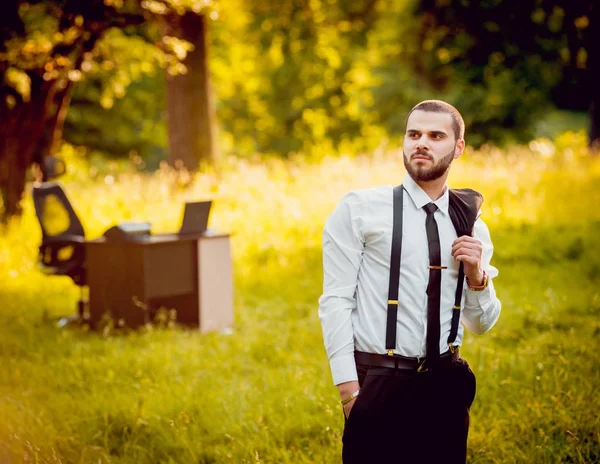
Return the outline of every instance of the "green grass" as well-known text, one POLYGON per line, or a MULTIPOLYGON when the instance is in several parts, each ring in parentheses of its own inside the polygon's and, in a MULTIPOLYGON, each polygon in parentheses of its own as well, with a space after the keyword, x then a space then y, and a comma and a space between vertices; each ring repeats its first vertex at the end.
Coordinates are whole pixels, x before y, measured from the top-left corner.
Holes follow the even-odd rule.
MULTIPOLYGON (((153 327, 137 332, 90 333, 80 329, 58 330, 51 322, 59 315, 73 312, 78 290, 65 278, 42 276, 34 267, 39 232, 29 200, 22 221, 12 223, 0 238, 0 462, 56 463, 257 463, 339 463, 343 419, 324 351, 316 304, 321 291, 320 232, 325 218, 346 190, 402 180, 401 160, 394 154, 378 154, 368 157, 325 159, 318 164, 303 160, 227 163, 219 174, 203 174, 190 179, 164 169, 152 176, 129 172, 91 173, 83 162, 63 181, 92 238, 111 224, 123 219, 150 219, 158 231, 176 228, 184 198, 215 197, 214 228, 236 232, 232 240, 235 272, 235 324, 233 333, 199 335, 196 331, 153 327)), ((470 152, 453 168, 452 185, 477 187, 485 196, 484 216, 491 229, 500 276, 494 283, 504 307, 498 324, 485 336, 467 335, 463 352, 478 377, 478 395, 472 408, 469 463, 591 463, 600 461, 600 361, 600 245, 597 240, 600 223, 599 195, 600 161, 585 155, 582 135, 566 134, 554 144, 545 140, 503 151, 470 152)))

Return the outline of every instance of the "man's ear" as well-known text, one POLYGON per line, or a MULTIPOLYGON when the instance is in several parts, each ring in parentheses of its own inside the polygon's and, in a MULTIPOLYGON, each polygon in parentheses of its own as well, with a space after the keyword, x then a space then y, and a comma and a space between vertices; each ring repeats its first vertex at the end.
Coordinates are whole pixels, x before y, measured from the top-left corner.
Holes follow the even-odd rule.
POLYGON ((464 151, 465 147, 465 143, 464 139, 460 138, 456 143, 455 149, 454 158, 455 159, 459 158, 460 156, 464 151))

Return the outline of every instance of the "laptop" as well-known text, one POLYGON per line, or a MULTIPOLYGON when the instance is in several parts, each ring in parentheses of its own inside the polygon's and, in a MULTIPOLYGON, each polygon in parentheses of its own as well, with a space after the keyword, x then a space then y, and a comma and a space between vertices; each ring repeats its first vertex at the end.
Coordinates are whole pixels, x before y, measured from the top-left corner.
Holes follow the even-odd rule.
POLYGON ((202 201, 200 202, 186 202, 185 205, 183 218, 181 227, 179 231, 179 235, 199 234, 203 234, 207 229, 209 215, 212 203, 212 201, 202 201))

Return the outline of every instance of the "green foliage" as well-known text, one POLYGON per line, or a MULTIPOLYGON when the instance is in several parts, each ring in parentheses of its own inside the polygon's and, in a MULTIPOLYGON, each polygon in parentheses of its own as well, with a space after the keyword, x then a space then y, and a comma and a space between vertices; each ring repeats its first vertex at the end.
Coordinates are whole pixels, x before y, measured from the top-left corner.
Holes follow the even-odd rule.
MULTIPOLYGON (((375 149, 386 136, 385 126, 397 133, 404 131, 397 119, 399 103, 405 107, 414 102, 418 80, 401 68, 409 68, 400 56, 404 49, 398 24, 406 21, 405 2, 390 3, 384 10, 378 2, 366 1, 349 3, 316 1, 304 6, 289 2, 275 5, 227 0, 219 3, 211 14, 210 63, 224 151, 244 155, 258 152, 285 155, 292 152, 327 154, 338 147, 342 152, 375 149), (395 69, 386 68, 390 58, 395 62, 395 69), (393 88, 384 87, 393 80, 393 88)), ((161 152, 165 146, 164 137, 155 135, 154 131, 164 134, 165 107, 163 75, 154 73, 161 58, 155 50, 139 54, 147 71, 121 104, 118 99, 133 77, 128 74, 128 63, 139 58, 130 56, 137 46, 131 36, 114 34, 102 41, 105 49, 112 48, 103 58, 116 63, 98 67, 77 90, 65 137, 70 142, 120 154, 133 148, 145 155, 151 150, 161 152), (115 71, 126 76, 126 82, 116 93, 112 82, 115 71), (116 106, 104 114, 92 105, 100 100, 106 108, 114 102, 116 106), (138 127, 141 111, 151 131, 140 131, 138 127)))
MULTIPOLYGON (((87 73, 100 69, 115 72, 105 74, 97 96, 92 90, 91 101, 97 100, 104 107, 110 107, 114 97, 122 97, 130 83, 144 75, 153 73, 156 62, 170 73, 184 72, 185 68, 181 62, 189 47, 175 38, 164 37, 152 46, 146 46, 144 31, 140 24, 149 22, 150 29, 160 30, 156 15, 163 15, 168 19, 190 8, 198 14, 211 14, 212 5, 211 1, 175 0, 166 3, 150 0, 51 0, 31 2, 20 0, 2 3, 0 14, 0 111, 0 218, 2 222, 21 213, 20 201, 24 190, 27 170, 35 163, 43 166, 43 156, 56 153, 62 138, 65 116, 71 100, 73 85, 85 78, 87 73), (126 41, 123 36, 135 36, 126 41)), ((153 129, 146 124, 135 128, 136 132, 147 132, 153 129)), ((114 131, 117 141, 123 141, 123 131, 114 131)))
MULTIPOLYGON (((8 23, 3 29, 3 40, 0 61, 3 67, 17 69, 22 77, 17 81, 5 78, 5 83, 12 86, 18 96, 27 101, 31 83, 29 78, 35 75, 48 82, 60 80, 73 81, 80 81, 84 73, 93 67, 91 52, 98 36, 113 28, 139 22, 139 18, 130 15, 131 5, 123 5, 123 2, 90 2, 78 5, 68 1, 52 1, 36 2, 14 1, 14 7, 18 14, 13 23, 8 23)), ((16 103, 14 95, 10 95, 9 107, 16 103)), ((2 98, 8 98, 3 89, 2 98)))
MULTIPOLYGON (((343 194, 350 189, 399 182, 404 173, 399 153, 324 159, 319 165, 297 156, 287 161, 266 158, 255 162, 226 160, 219 173, 197 174, 193 179, 164 168, 151 175, 109 165, 91 166, 71 152, 71 169, 63 180, 91 239, 116 221, 149 219, 157 232, 176 229, 184 199, 211 196, 216 201, 211 227, 236 233, 232 237, 236 288, 234 333, 201 335, 190 330, 148 328, 139 332, 88 333, 81 330, 58 330, 50 323, 56 316, 73 312, 78 291, 67 278, 45 277, 34 268, 40 232, 29 200, 20 223, 15 220, 0 238, 0 458, 10 461, 147 463, 164 462, 339 463, 343 420, 322 342, 316 306, 322 283, 320 247, 323 222, 343 194)), ((586 155, 584 134, 566 133, 554 143, 542 139, 504 151, 492 148, 465 153, 452 169, 451 185, 476 187, 485 197, 483 212, 495 245, 494 264, 501 270, 495 284, 504 307, 498 324, 485 336, 467 335, 463 352, 478 377, 478 395, 472 408, 469 459, 471 463, 596 462, 600 457, 599 387, 599 288, 600 250, 596 236, 600 223, 599 202, 600 161, 586 155)))
MULTIPOLYGON (((85 80, 76 86, 65 126, 64 136, 70 143, 86 146, 103 152, 121 156, 132 151, 143 153, 146 158, 152 158, 152 154, 166 149, 167 137, 164 121, 164 75, 167 64, 167 55, 153 44, 137 35, 117 29, 113 29, 103 37, 94 51, 85 80)), ((155 32, 151 29, 147 32, 156 36, 155 32)))
MULTIPOLYGON (((521 23, 514 25, 514 5, 480 4, 475 16, 469 9, 472 5, 455 4, 437 7, 439 25, 414 12, 419 2, 400 0, 389 2, 360 1, 350 2, 317 0, 304 5, 291 1, 264 3, 221 0, 210 13, 210 64, 223 152, 246 156, 259 152, 283 155, 300 152, 323 156, 336 151, 345 152, 369 151, 394 141, 403 133, 405 111, 424 98, 444 98, 458 105, 467 123, 468 143, 478 146, 490 140, 501 144, 527 140, 538 134, 537 126, 551 106, 549 92, 561 85, 564 54, 564 24, 557 19, 559 13, 529 18, 528 13, 519 14, 521 23), (506 31, 516 33, 505 38, 506 31)), ((154 51, 139 55, 146 70, 124 99, 110 88, 116 70, 127 75, 129 60, 136 64, 140 58, 130 56, 136 45, 131 36, 115 36, 102 43, 123 42, 112 51, 120 65, 112 70, 98 73, 78 88, 66 136, 68 141, 119 154, 135 150, 144 155, 161 156, 166 148, 164 86, 160 66, 164 65, 154 51), (116 104, 107 114, 89 104, 98 102, 98 86, 105 100, 116 104)))
POLYGON ((422 49, 427 79, 446 93, 448 99, 462 109, 469 134, 473 135, 469 141, 477 146, 489 140, 502 143, 530 140, 534 135, 536 121, 550 109, 553 101, 565 109, 587 110, 592 100, 593 78, 588 54, 595 45, 590 26, 593 8, 592 2, 580 0, 558 0, 539 2, 508 1, 498 2, 476 2, 461 0, 426 0, 418 3, 417 14, 421 16, 422 49))
MULTIPOLYGON (((210 1, 183 0, 147 1, 127 0, 78 2, 73 0, 50 0, 36 2, 15 1, 6 9, 13 14, 12 22, 2 23, 0 53, 0 103, 10 109, 21 103, 27 105, 31 100, 32 80, 47 82, 47 96, 40 91, 39 86, 34 88, 37 98, 42 101, 42 109, 37 117, 52 119, 59 110, 65 98, 52 104, 54 89, 67 92, 66 103, 68 107, 71 83, 80 82, 75 91, 75 110, 68 116, 66 137, 69 141, 108 151, 124 153, 150 145, 162 148, 165 144, 164 128, 158 123, 163 106, 163 85, 159 83, 165 71, 173 75, 186 72, 182 63, 191 45, 174 37, 163 36, 164 23, 171 20, 172 15, 182 14, 189 10, 202 14, 213 15, 215 5, 210 1), (112 112, 102 113, 101 108, 107 110, 113 107, 116 99, 123 99, 130 85, 141 81, 132 98, 112 112)), ((49 148, 42 144, 39 151, 46 152, 49 148)), ((11 114, 2 112, 3 119, 11 114)), ((47 130, 54 131, 54 124, 47 130)))
POLYGON ((174 74, 186 72, 182 62, 190 46, 172 37, 163 37, 163 24, 172 15, 191 10, 211 18, 209 56, 223 151, 234 154, 274 153, 282 156, 299 151, 323 156, 333 152, 371 151, 403 134, 405 111, 424 98, 444 98, 458 105, 467 121, 469 143, 478 146, 489 140, 500 143, 530 140, 536 133, 536 123, 551 107, 551 98, 565 107, 567 100, 586 104, 584 79, 589 41, 588 2, 525 2, 479 2, 394 0, 387 2, 364 0, 349 2, 338 0, 244 2, 240 0, 202 1, 198 0, 109 2, 115 21, 77 68, 74 54, 51 54, 52 50, 88 33, 88 20, 62 31, 56 16, 49 11, 65 2, 23 3, 20 12, 27 32, 6 42, 9 67, 4 80, 26 99, 30 83, 24 70, 43 68, 52 79, 60 76, 77 82, 64 133, 67 142, 120 156, 136 151, 154 166, 166 151, 165 71, 174 74), (134 12, 147 21, 142 25, 120 26, 117 16, 134 12))
POLYGON ((215 23, 213 29, 213 59, 211 65, 219 102, 218 112, 222 126, 229 134, 228 148, 248 153, 265 152, 282 154, 320 150, 326 153, 338 148, 342 151, 371 150, 380 143, 385 134, 377 124, 379 120, 372 89, 379 84, 371 68, 382 58, 376 51, 370 34, 375 34, 381 14, 378 3, 373 1, 341 2, 313 1, 303 7, 292 0, 274 4, 230 1, 221 3, 223 22, 215 23))

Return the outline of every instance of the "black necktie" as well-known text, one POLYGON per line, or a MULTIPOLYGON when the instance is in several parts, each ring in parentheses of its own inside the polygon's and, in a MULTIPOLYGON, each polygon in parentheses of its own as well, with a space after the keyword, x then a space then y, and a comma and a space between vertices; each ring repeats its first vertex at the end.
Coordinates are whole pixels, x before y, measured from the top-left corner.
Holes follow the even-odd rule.
POLYGON ((427 289, 428 301, 427 324, 426 349, 426 357, 428 366, 433 367, 437 364, 440 354, 439 350, 440 330, 440 309, 441 287, 441 258, 439 234, 437 224, 434 217, 434 213, 438 209, 435 204, 429 203, 423 207, 427 213, 426 224, 426 228, 429 251, 429 281, 427 289))

